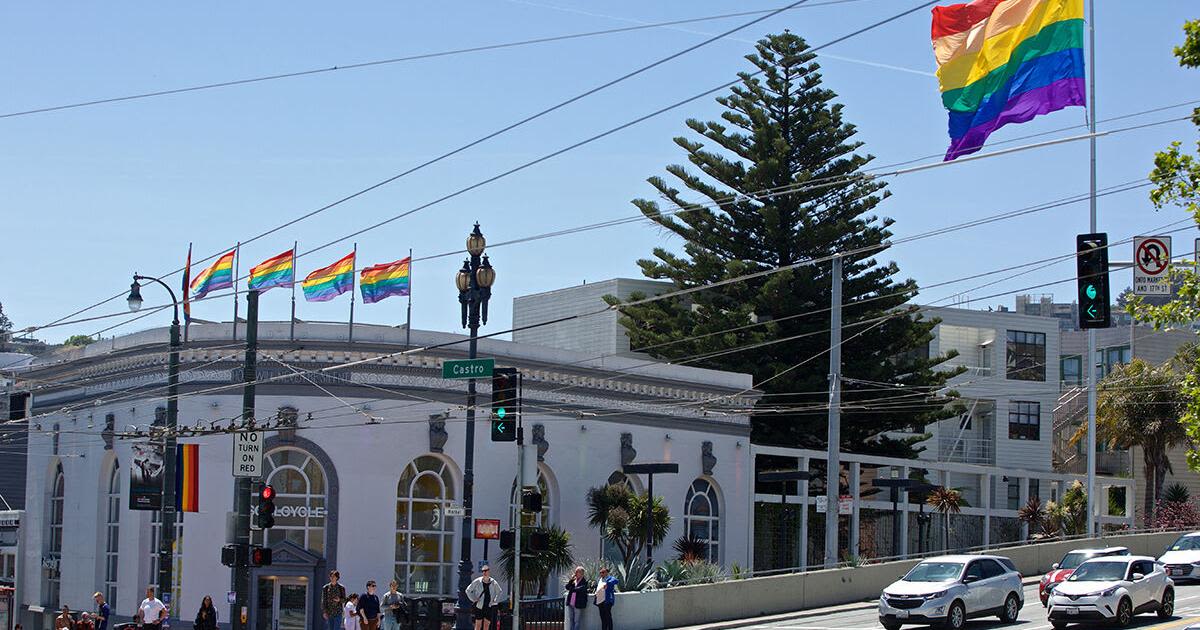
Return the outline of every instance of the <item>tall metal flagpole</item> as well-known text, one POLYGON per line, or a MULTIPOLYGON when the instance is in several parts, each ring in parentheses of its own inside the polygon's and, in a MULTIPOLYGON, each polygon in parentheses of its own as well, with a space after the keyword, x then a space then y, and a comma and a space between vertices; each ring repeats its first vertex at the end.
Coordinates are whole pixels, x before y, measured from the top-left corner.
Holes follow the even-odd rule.
POLYGON ((296 318, 295 313, 296 297, 295 299, 296 273, 296 268, 295 264, 296 256, 296 251, 298 247, 298 241, 294 241, 294 245, 292 251, 292 270, 291 295, 291 303, 290 334, 290 340, 295 340, 295 324, 296 318))
POLYGON ((238 316, 239 312, 238 303, 240 267, 240 240, 235 247, 235 259, 233 279, 234 295, 233 330, 232 338, 236 342, 237 334, 238 316))
MULTIPOLYGON (((1087 533, 1088 537, 1094 537, 1096 533, 1096 423, 1097 391, 1096 374, 1096 336, 1095 329, 1087 329, 1087 357, 1084 364, 1088 371, 1087 376, 1088 389, 1087 396, 1088 409, 1087 414, 1087 533)), ((1089 55, 1088 66, 1089 90, 1087 112, 1090 137, 1090 195, 1089 199, 1090 221, 1090 232, 1095 233, 1097 229, 1097 166, 1095 72, 1095 8, 1096 0, 1090 0, 1088 10, 1089 55)))
POLYGON ((183 340, 184 344, 188 343, 191 316, 190 297, 191 261, 193 242, 189 242, 186 266, 183 274, 182 285, 183 307, 184 317, 183 340))
POLYGON ((408 281, 409 287, 408 296, 406 329, 406 348, 411 346, 411 330, 412 298, 412 250, 410 247, 409 254, 409 277, 408 281))
MULTIPOLYGON (((825 520, 825 568, 831 568, 838 564, 839 503, 840 495, 840 430, 842 315, 842 296, 843 262, 841 255, 835 254, 832 260, 831 287, 831 322, 829 364, 829 399, 827 439, 826 503, 825 520)), ((857 536, 857 532, 850 532, 850 537, 857 536)), ((891 555, 897 555, 898 551, 894 548, 891 555)))
POLYGON ((352 279, 349 318, 349 325, 348 342, 353 343, 354 308, 355 302, 355 287, 357 271, 357 245, 355 242, 353 246, 352 267, 351 273, 352 279))

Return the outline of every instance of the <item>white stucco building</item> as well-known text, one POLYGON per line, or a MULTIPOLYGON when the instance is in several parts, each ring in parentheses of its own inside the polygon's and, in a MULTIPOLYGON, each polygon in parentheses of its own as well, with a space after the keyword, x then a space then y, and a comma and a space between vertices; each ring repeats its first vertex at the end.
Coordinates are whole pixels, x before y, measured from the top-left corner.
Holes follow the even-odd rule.
MULTIPOLYGON (((253 570, 250 624, 277 617, 280 630, 319 625, 318 591, 329 569, 338 567, 349 590, 361 590, 369 578, 385 586, 394 575, 406 594, 454 594, 462 519, 445 517, 444 507, 461 503, 464 462, 466 381, 441 380, 441 362, 466 356, 466 343, 404 354, 404 329, 358 325, 350 345, 345 324, 297 324, 293 342, 286 323, 263 323, 260 329, 256 421, 267 424, 266 478, 278 491, 276 526, 266 540, 276 549, 274 566, 253 570), (387 358, 319 374, 307 372, 382 355, 387 358)), ((718 396, 748 409, 755 401, 749 376, 488 339, 479 341, 479 354, 524 373, 523 417, 526 439, 535 443, 546 508, 540 519, 568 530, 577 560, 601 555, 601 540, 587 522, 586 490, 617 478, 624 462, 677 461, 681 472, 655 478, 655 494, 664 497, 674 520, 659 557, 686 531, 710 541, 710 553, 719 563, 749 565, 749 506, 752 499, 748 417, 732 415, 708 417, 694 403, 718 396)), ((121 435, 146 431, 164 412, 167 329, 160 328, 97 343, 50 363, 38 363, 22 375, 34 389, 28 459, 19 612, 30 630, 51 626, 48 612, 62 603, 87 611, 94 591, 107 592, 117 615, 130 616, 156 574, 157 513, 129 510, 130 464, 134 441, 121 435)), ((230 570, 219 563, 219 551, 226 542, 226 513, 233 509, 232 434, 208 432, 232 424, 241 412, 243 344, 227 325, 194 325, 182 355, 179 423, 201 433, 180 441, 200 445, 200 511, 183 517, 177 558, 176 627, 187 626, 203 596, 212 595, 226 623, 230 570)), ((475 425, 475 517, 511 522, 516 460, 514 444, 490 442, 486 411, 475 425)), ((412 330, 411 343, 418 348, 462 340, 462 336, 412 330)), ((481 407, 489 404, 490 381, 479 381, 481 407)), ((475 541, 471 559, 482 559, 483 541, 475 541)))

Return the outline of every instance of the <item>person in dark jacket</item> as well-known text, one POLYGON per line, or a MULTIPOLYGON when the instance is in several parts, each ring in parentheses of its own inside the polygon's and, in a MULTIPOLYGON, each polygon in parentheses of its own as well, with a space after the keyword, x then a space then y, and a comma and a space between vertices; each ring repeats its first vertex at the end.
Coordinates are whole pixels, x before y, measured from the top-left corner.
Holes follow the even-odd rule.
POLYGON ((360 596, 358 602, 358 609, 363 620, 363 630, 378 630, 380 621, 380 616, 381 608, 380 601, 376 593, 376 583, 373 579, 366 583, 366 593, 360 596))
POLYGON ((570 626, 569 630, 580 630, 583 615, 588 606, 588 585, 584 567, 578 565, 574 570, 573 578, 565 584, 565 604, 568 610, 570 626))
POLYGON ((195 618, 194 625, 194 630, 217 630, 218 626, 218 619, 217 612, 210 596, 205 596, 195 618))

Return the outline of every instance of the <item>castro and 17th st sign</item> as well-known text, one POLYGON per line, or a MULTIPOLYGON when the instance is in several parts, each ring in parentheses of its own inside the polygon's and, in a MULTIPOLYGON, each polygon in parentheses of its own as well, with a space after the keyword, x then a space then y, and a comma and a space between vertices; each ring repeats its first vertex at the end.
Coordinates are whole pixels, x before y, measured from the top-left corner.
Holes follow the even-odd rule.
POLYGON ((1153 295, 1164 296, 1172 293, 1169 277, 1171 241, 1171 236, 1156 236, 1152 237, 1138 237, 1134 239, 1134 248, 1133 267, 1134 271, 1133 288, 1135 295, 1153 295))

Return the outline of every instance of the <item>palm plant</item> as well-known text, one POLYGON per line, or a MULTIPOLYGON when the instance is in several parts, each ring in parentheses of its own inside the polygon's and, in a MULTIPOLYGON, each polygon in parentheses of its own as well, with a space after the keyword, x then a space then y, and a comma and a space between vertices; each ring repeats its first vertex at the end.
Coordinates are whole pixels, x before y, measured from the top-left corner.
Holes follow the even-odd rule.
MULTIPOLYGON (((553 525, 542 529, 548 536, 548 546, 546 550, 531 554, 522 553, 521 566, 522 593, 528 594, 532 593, 545 594, 548 579, 551 575, 571 568, 574 563, 569 533, 557 526, 553 525)), ((514 573, 514 550, 510 548, 502 551, 499 558, 501 567, 510 580, 514 573)), ((522 548, 528 549, 533 528, 522 528, 522 548)))
POLYGON ((944 515, 945 520, 944 543, 944 549, 949 550, 950 544, 950 515, 960 513, 962 508, 965 504, 961 492, 956 489, 938 487, 930 492, 927 499, 927 504, 937 512, 944 515))
POLYGON ((1038 497, 1034 496, 1029 498, 1026 504, 1018 510, 1018 520, 1028 525, 1031 538, 1039 529, 1043 534, 1045 533, 1046 513, 1045 506, 1038 497))
POLYGON ((674 542, 673 547, 674 551, 678 554, 678 559, 683 562, 692 562, 708 558, 708 543, 693 536, 689 535, 680 537, 674 542))
POLYGON ((671 517, 661 497, 655 497, 651 503, 645 496, 637 495, 624 485, 613 484, 589 489, 587 496, 589 525, 599 529, 602 537, 615 545, 622 557, 622 564, 629 566, 645 547, 647 540, 646 524, 648 511, 652 516, 652 544, 657 547, 661 545, 670 530, 671 517))
POLYGON ((1179 483, 1173 483, 1164 490, 1163 497, 1163 501, 1169 503, 1186 503, 1190 501, 1190 492, 1187 487, 1179 483))

